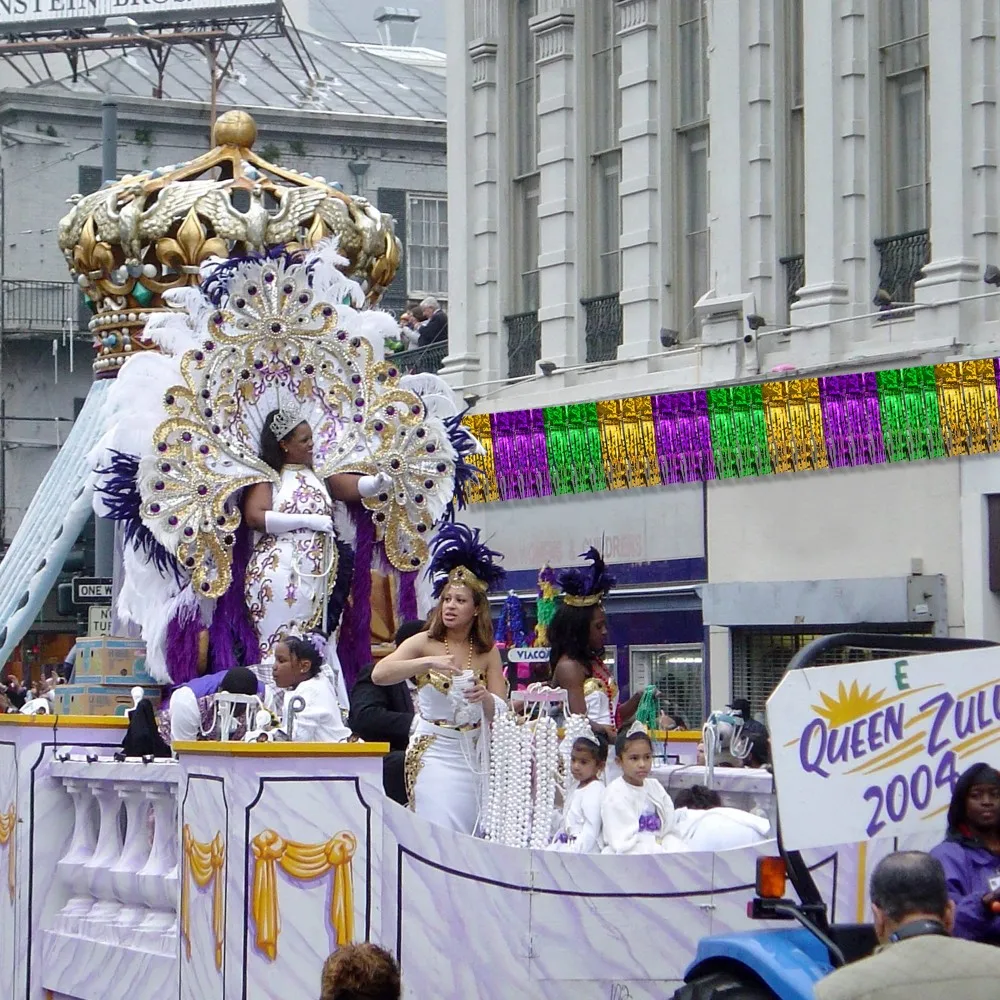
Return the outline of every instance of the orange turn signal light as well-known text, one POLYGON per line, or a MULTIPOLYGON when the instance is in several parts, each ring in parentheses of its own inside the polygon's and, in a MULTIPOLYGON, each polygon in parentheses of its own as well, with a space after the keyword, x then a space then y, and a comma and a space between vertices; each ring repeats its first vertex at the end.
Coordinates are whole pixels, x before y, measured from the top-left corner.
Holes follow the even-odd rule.
POLYGON ((756 864, 756 892, 759 897, 767 899, 780 899, 784 897, 786 888, 787 874, 785 863, 781 857, 759 857, 756 864))

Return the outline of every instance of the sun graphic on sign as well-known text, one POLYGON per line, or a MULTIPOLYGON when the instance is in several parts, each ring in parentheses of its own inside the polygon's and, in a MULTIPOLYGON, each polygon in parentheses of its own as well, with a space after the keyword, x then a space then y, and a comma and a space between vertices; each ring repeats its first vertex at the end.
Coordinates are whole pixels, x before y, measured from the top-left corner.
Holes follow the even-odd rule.
POLYGON ((836 697, 832 698, 824 692, 819 693, 823 704, 810 706, 816 713, 827 721, 831 728, 841 727, 873 712, 883 704, 885 688, 873 693, 869 684, 862 689, 855 679, 848 690, 843 681, 839 684, 836 697))

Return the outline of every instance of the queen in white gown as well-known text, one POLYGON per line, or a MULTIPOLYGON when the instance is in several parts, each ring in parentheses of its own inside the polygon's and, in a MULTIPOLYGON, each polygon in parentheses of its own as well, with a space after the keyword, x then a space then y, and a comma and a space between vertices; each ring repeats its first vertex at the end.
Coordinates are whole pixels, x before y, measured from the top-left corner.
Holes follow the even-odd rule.
POLYGON ((245 592, 250 618, 258 639, 260 663, 272 663, 277 642, 287 632, 302 634, 324 630, 326 604, 337 577, 338 553, 333 521, 334 501, 355 501, 378 494, 389 481, 387 476, 332 475, 323 481, 313 469, 313 437, 311 427, 294 408, 274 410, 266 416, 261 436, 261 456, 280 476, 278 484, 257 483, 248 490, 243 504, 245 520, 257 532, 246 572, 245 592))
POLYGON ((444 526, 432 546, 431 571, 439 599, 429 618, 427 631, 409 638, 373 668, 373 683, 387 685, 411 678, 415 679, 417 715, 406 754, 404 772, 410 808, 428 821, 461 833, 475 834, 488 792, 488 729, 497 713, 505 710, 506 685, 500 656, 494 641, 487 591, 502 581, 503 573, 493 562, 498 555, 479 542, 479 532, 457 523, 444 526))

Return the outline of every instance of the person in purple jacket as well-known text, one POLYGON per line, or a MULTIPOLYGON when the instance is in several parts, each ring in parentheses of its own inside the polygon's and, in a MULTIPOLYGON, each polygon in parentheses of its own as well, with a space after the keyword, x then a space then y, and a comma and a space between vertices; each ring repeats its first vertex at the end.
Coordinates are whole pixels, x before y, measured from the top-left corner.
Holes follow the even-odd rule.
POLYGON ((944 867, 949 895, 956 905, 953 936, 1000 946, 1000 772, 985 763, 977 763, 963 773, 956 784, 948 814, 947 838, 930 852, 944 867))

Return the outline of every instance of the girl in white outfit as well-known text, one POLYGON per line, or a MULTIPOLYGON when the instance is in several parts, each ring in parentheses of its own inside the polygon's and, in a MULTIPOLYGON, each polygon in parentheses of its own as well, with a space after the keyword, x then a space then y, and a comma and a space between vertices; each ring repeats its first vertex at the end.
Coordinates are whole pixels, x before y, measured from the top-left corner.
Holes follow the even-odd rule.
POLYGON ((671 800, 659 781, 649 777, 652 767, 652 745, 647 731, 641 723, 636 722, 624 733, 618 736, 616 752, 623 774, 606 787, 601 810, 605 854, 648 854, 669 852, 662 842, 674 829, 674 808, 671 800))
POLYGON ((286 690, 282 710, 282 728, 287 732, 289 728, 289 711, 294 696, 301 696, 305 703, 304 708, 294 716, 291 737, 294 742, 345 742, 351 738, 351 732, 344 720, 345 709, 339 703, 335 678, 323 671, 323 659, 315 643, 300 637, 285 636, 274 648, 275 660, 273 670, 275 686, 286 690))
POLYGON ((602 734, 589 734, 574 740, 571 752, 571 774, 577 785, 569 792, 558 831, 548 849, 569 853, 599 853, 603 847, 601 811, 605 787, 601 779, 608 755, 608 745, 602 734))

